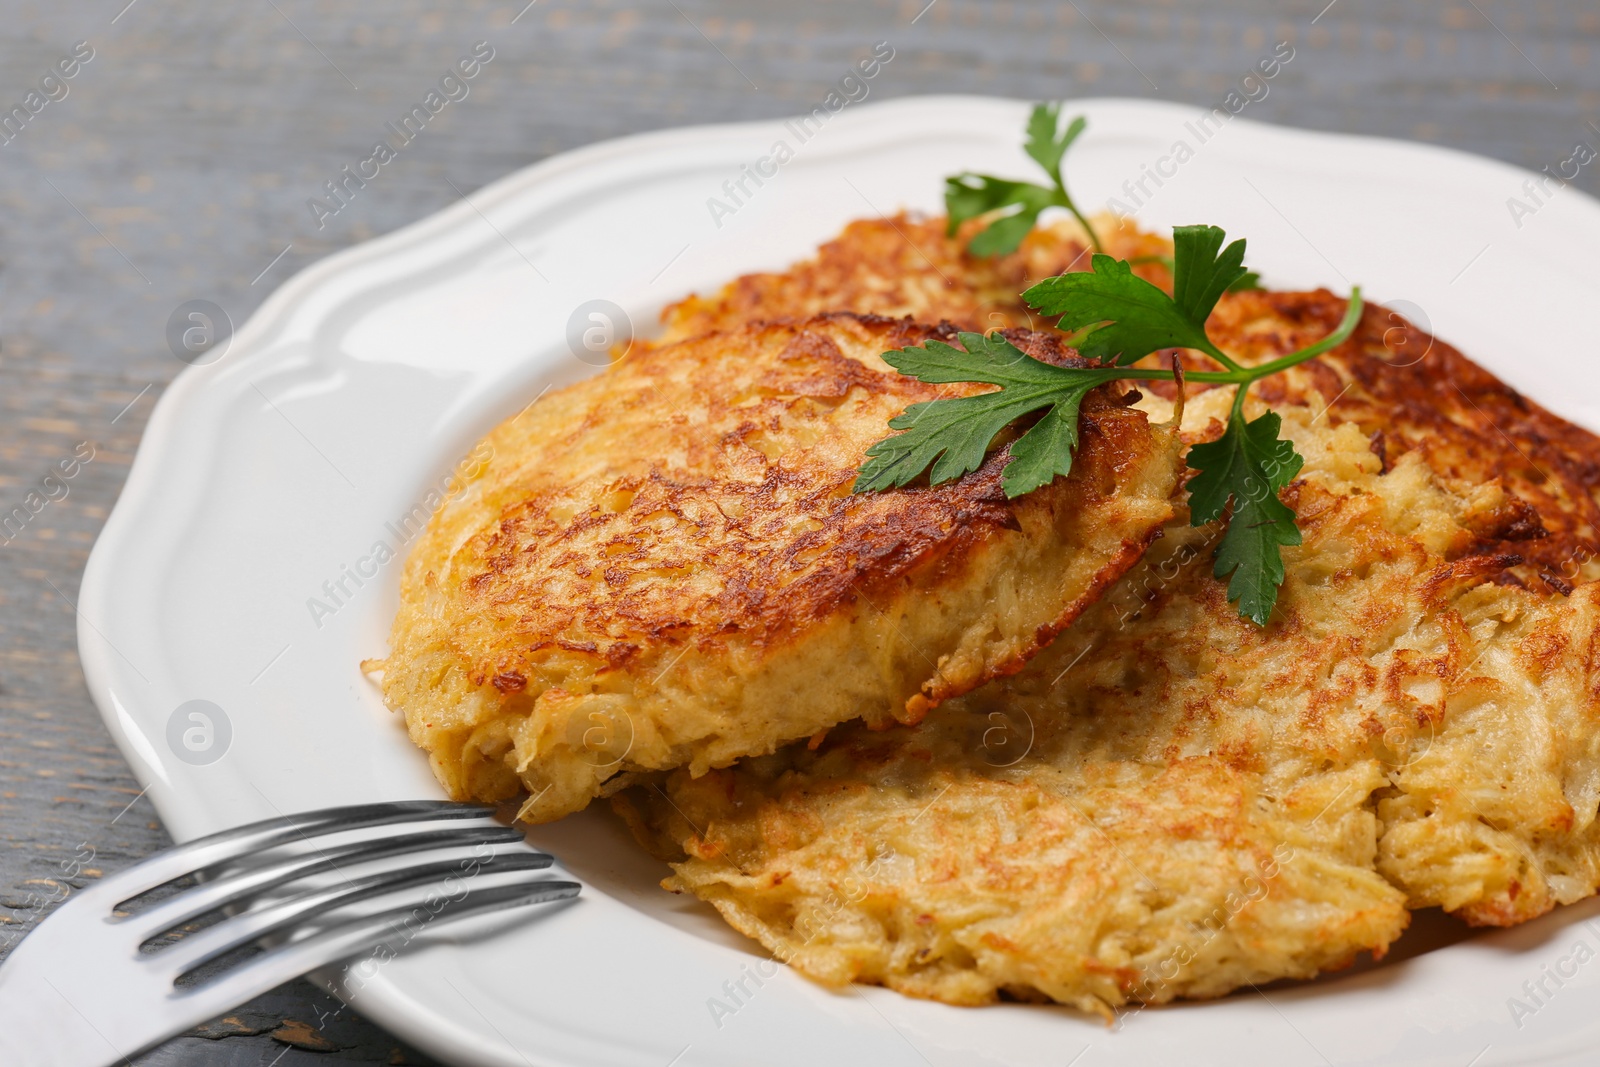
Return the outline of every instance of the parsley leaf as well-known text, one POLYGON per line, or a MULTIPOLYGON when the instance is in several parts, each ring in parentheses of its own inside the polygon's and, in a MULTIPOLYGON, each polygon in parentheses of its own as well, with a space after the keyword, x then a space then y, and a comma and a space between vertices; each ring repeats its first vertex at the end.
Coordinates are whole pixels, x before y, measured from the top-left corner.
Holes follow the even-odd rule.
POLYGON ((1202 225, 1174 227, 1174 302, 1186 319, 1197 324, 1201 329, 1223 293, 1249 272, 1242 266, 1247 242, 1243 239, 1236 240, 1223 249, 1225 234, 1219 227, 1202 225))
POLYGON ((1082 116, 1074 117, 1063 132, 1059 127, 1060 103, 1036 104, 1029 117, 1024 148, 1027 154, 1043 167, 1058 187, 1062 186, 1061 161, 1066 151, 1087 126, 1087 119, 1082 116))
POLYGON ((948 222, 947 231, 952 236, 962 222, 1004 208, 1018 208, 1015 212, 996 219, 968 242, 969 253, 980 256, 995 256, 1013 253, 1036 223, 1039 215, 1045 208, 1057 204, 1054 190, 1029 183, 970 173, 965 173, 948 179, 945 197, 948 222))
POLYGON ((1060 105, 1042 103, 1035 106, 1028 119, 1025 152, 1042 167, 1053 182, 1048 186, 967 172, 946 179, 947 235, 954 236, 963 222, 1004 209, 1010 212, 994 220, 967 244, 970 254, 984 256, 1003 255, 1015 251, 1045 209, 1054 206, 1066 208, 1081 223, 1097 252, 1101 247, 1098 237, 1067 191, 1060 168, 1066 151, 1088 125, 1082 115, 1073 119, 1063 130, 1060 125, 1060 105))
POLYGON ((1247 423, 1237 405, 1223 436, 1215 441, 1191 446, 1187 464, 1199 472, 1189 483, 1191 525, 1198 526, 1218 520, 1231 500, 1232 514, 1216 555, 1213 574, 1219 579, 1228 578, 1228 599, 1238 601, 1240 612, 1262 626, 1268 622, 1285 574, 1280 549, 1302 543, 1294 512, 1277 495, 1301 469, 1304 461, 1289 441, 1280 439, 1281 418, 1270 411, 1247 423))
POLYGON ((1172 296, 1133 273, 1130 263, 1101 254, 1093 257, 1090 272, 1066 274, 1037 283, 1022 295, 1029 305, 1047 315, 1059 316, 1058 327, 1073 332, 1105 322, 1077 345, 1081 354, 1124 367, 1155 351, 1175 346, 1203 351, 1231 369, 1237 366, 1214 346, 1206 334, 1205 322, 1223 292, 1249 274, 1242 265, 1246 243, 1242 238, 1223 249, 1224 231, 1213 226, 1183 226, 1174 229, 1174 292, 1172 296))
POLYGON ((1105 370, 1057 367, 1032 358, 1001 337, 964 332, 957 335, 964 351, 940 341, 884 353, 883 358, 902 372, 929 383, 981 382, 1002 387, 995 392, 918 403, 890 421, 889 427, 903 432, 879 441, 868 450, 853 491, 863 493, 906 485, 928 470, 931 485, 953 480, 980 467, 994 438, 1018 418, 1047 407, 1045 415, 1011 444, 1011 457, 1002 474, 1002 485, 1008 499, 1027 493, 1069 472, 1078 440, 1078 413, 1086 392, 1112 377, 1105 370))
MULTIPOLYGON (((1260 289, 1260 276, 1258 272, 1248 270, 1229 286, 1227 292, 1239 292, 1260 289)), ((1145 255, 1131 258, 1127 262, 1136 266, 1141 264, 1154 262, 1162 264, 1170 274, 1175 270, 1175 263, 1173 257, 1161 255, 1145 255)))

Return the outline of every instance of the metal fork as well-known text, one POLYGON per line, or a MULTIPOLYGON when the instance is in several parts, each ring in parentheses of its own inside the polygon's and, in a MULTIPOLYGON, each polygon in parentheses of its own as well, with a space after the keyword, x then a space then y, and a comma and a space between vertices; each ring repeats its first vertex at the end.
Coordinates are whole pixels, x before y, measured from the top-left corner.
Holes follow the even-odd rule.
POLYGON ((553 858, 526 845, 519 831, 492 821, 492 809, 475 805, 421 801, 334 808, 249 824, 168 850, 75 893, 22 941, 0 968, 0 1065, 7 1067, 109 1067, 307 972, 386 946, 396 952, 434 923, 577 896, 579 884, 536 877, 553 858), (191 875, 199 882, 140 909, 119 907, 191 875), (149 943, 219 911, 221 920, 153 949, 149 943), (257 942, 269 946, 249 959, 232 959, 257 942))

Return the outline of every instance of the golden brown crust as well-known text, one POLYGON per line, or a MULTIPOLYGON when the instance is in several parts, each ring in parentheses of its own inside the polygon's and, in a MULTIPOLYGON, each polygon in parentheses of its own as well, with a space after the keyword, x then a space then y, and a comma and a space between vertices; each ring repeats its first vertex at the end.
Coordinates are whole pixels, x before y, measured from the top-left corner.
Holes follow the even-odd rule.
MULTIPOLYGON (((973 257, 965 251, 966 243, 982 223, 970 222, 954 237, 945 234, 945 219, 902 214, 889 218, 862 219, 849 223, 839 237, 822 245, 815 257, 780 273, 746 274, 709 296, 692 296, 664 309, 662 344, 763 319, 804 316, 837 310, 910 317, 923 322, 949 321, 963 328, 986 331, 999 328, 1045 329, 1051 324, 1022 304, 1017 295, 1036 281, 1089 265, 1088 243, 1070 222, 1030 234, 1015 253, 1002 257, 973 257)), ((1164 241, 1104 216, 1096 224, 1110 253, 1122 258, 1162 255, 1169 251, 1164 241)), ((1139 265, 1137 272, 1160 285, 1169 277, 1158 262, 1139 265)))
MULTIPOLYGON (((547 647, 590 653, 619 669, 641 654, 641 641, 681 642, 737 633, 745 644, 765 646, 793 639, 821 620, 923 568, 936 580, 959 571, 973 549, 1017 527, 1017 510, 1033 504, 1007 501, 999 476, 1009 454, 999 450, 973 475, 944 485, 857 496, 849 495, 863 446, 887 434, 887 418, 918 402, 985 391, 980 386, 931 386, 863 358, 936 338, 954 341, 953 329, 837 312, 803 324, 752 325, 711 345, 641 353, 595 390, 608 395, 549 450, 585 444, 597 433, 626 434, 676 412, 685 429, 636 443, 686 452, 687 464, 673 469, 647 454, 607 460, 605 504, 574 515, 571 484, 523 474, 492 490, 511 499, 482 538, 482 569, 464 583, 462 609, 471 616, 501 620, 506 625, 495 660, 481 662, 472 682, 523 670, 547 647), (852 432, 808 446, 805 440, 840 403, 854 407, 852 432), (726 393, 703 390, 712 368, 685 373, 696 358, 714 362, 726 393), (643 423, 609 409, 621 390, 630 394, 621 403, 644 408, 643 423), (835 337, 857 354, 846 357, 835 337)), ((1148 437, 1147 420, 1102 390, 1092 394, 1081 417, 1087 462, 1140 449, 1148 437)), ((1069 358, 1053 337, 1021 338, 1040 357, 1063 363, 1069 358)))
MULTIPOLYGON (((940 486, 852 496, 855 471, 891 418, 913 403, 990 388, 928 385, 892 370, 879 353, 953 333, 900 320, 838 313, 805 320, 756 324, 670 346, 642 348, 597 377, 552 394, 490 434, 488 468, 440 511, 408 561, 383 686, 454 795, 498 799, 526 787, 525 818, 547 820, 582 806, 618 774, 689 764, 697 773, 858 716, 878 725, 916 721, 938 702, 1019 667, 1129 565, 1167 515, 1176 469, 1176 439, 1104 388, 1086 399, 1074 474, 1022 499, 1008 502, 1000 484, 1005 447, 968 477, 940 486)), ((1013 338, 1040 359, 1068 360, 1057 338, 1023 332, 1013 338)))

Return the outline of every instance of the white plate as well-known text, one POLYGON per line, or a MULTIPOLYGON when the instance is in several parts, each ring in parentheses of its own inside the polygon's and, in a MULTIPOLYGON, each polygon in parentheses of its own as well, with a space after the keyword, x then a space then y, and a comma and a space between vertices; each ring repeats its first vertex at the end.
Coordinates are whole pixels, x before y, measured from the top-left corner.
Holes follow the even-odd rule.
MULTIPOLYGON (((585 301, 607 298, 647 324, 666 301, 754 269, 779 268, 806 255, 850 219, 906 207, 938 212, 943 177, 965 167, 1018 176, 1033 173, 1019 146, 1026 104, 946 96, 848 107, 718 228, 706 200, 795 131, 778 122, 682 129, 610 142, 558 157, 498 182, 436 216, 310 267, 267 300, 216 363, 186 370, 159 403, 122 496, 91 556, 81 592, 80 649, 93 698, 171 831, 180 840, 274 814, 358 801, 438 796, 425 762, 358 670, 358 660, 382 652, 396 597, 396 561, 333 600, 322 588, 398 537, 391 531, 486 430, 542 390, 593 371, 568 350, 568 316, 585 301), (166 739, 176 708, 194 699, 221 707, 233 734, 223 757, 203 766, 178 758, 166 739), (311 597, 337 610, 314 620, 311 597)), ((707 1005, 764 956, 698 904, 657 890, 664 868, 641 855, 602 809, 536 832, 587 885, 579 902, 489 936, 449 938, 386 965, 352 997, 359 1010, 447 1062, 500 1067, 794 1064, 1228 1064, 1579 1064, 1600 1041, 1600 963, 1587 962, 1558 985, 1543 970, 1600 945, 1588 905, 1340 979, 1137 1014, 1117 1031, 1066 1010, 1019 1005, 960 1010, 873 989, 833 995, 784 970, 718 1024, 707 1005), (1542 980, 1549 995, 1532 1002, 1522 983, 1542 980), (1537 1010, 1512 1016, 1512 996, 1537 1010)), ((1275 287, 1364 285, 1372 298, 1395 301, 1527 393, 1576 420, 1600 426, 1600 362, 1591 357, 1600 205, 1566 189, 1515 225, 1507 204, 1529 175, 1512 167, 1439 148, 1270 128, 1235 119, 1200 146, 1185 107, 1097 99, 1073 105, 1091 124, 1070 157, 1071 182, 1081 203, 1102 205, 1183 141, 1198 150, 1138 210, 1147 226, 1209 221, 1250 239, 1249 262, 1275 287)))

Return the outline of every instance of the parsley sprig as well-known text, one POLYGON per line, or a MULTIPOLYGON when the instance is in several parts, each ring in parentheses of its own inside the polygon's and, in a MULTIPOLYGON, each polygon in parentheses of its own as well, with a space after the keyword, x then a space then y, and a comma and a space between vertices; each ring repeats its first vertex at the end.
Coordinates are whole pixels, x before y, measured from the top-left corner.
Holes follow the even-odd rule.
POLYGON ((965 221, 1003 210, 1008 212, 991 222, 968 243, 970 253, 981 256, 1002 255, 1015 251, 1046 207, 1062 207, 1069 211, 1085 230, 1096 252, 1103 252, 1101 241, 1066 189, 1062 173, 1062 160, 1067 150, 1087 126, 1087 120, 1080 116, 1072 119, 1063 130, 1060 124, 1060 104, 1044 102, 1033 107, 1026 128, 1025 152, 1043 168, 1053 183, 1049 186, 967 172, 946 179, 947 234, 953 236, 965 221))
POLYGON ((1215 558, 1214 576, 1229 580, 1228 595, 1259 626, 1268 622, 1284 575, 1280 549, 1301 542, 1295 515, 1277 496, 1304 464, 1290 441, 1279 438, 1281 419, 1271 411, 1251 421, 1244 418, 1244 398, 1251 383, 1311 359, 1347 340, 1359 322, 1363 305, 1360 288, 1354 288, 1340 326, 1316 343, 1259 366, 1242 366, 1210 340, 1205 323, 1222 294, 1246 278, 1244 239, 1224 246, 1225 232, 1214 226, 1185 226, 1174 229, 1173 295, 1135 275, 1129 262, 1095 254, 1089 272, 1067 274, 1038 283, 1022 295, 1028 304, 1071 332, 1080 354, 1094 361, 1089 367, 1058 367, 1032 358, 998 334, 959 333, 960 348, 938 341, 885 353, 883 358, 901 372, 930 383, 981 382, 999 387, 994 391, 915 404, 888 424, 899 432, 872 445, 854 486, 857 493, 903 487, 928 472, 931 485, 947 482, 979 468, 998 435, 1022 418, 1043 413, 1012 442, 1001 482, 1008 497, 1020 496, 1069 473, 1077 445, 1080 407, 1089 390, 1113 380, 1188 380, 1238 386, 1225 432, 1218 440, 1191 447, 1187 463, 1198 472, 1189 483, 1191 524, 1199 526, 1230 516, 1215 558), (1174 347, 1202 352, 1223 370, 1197 371, 1132 366, 1149 354, 1174 347))

